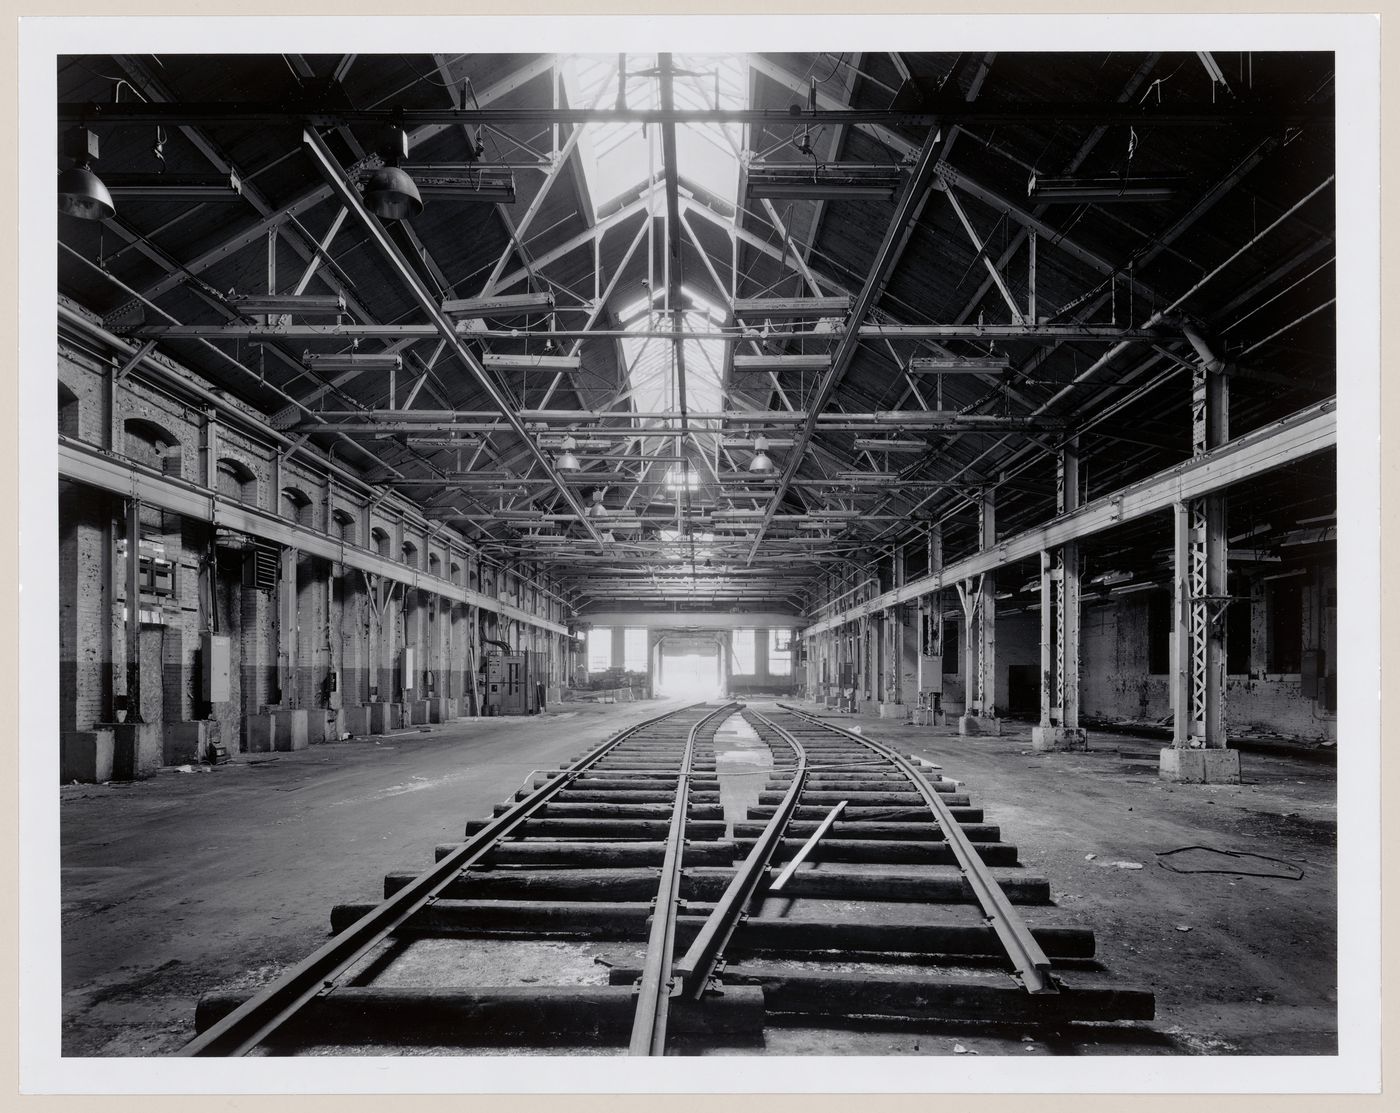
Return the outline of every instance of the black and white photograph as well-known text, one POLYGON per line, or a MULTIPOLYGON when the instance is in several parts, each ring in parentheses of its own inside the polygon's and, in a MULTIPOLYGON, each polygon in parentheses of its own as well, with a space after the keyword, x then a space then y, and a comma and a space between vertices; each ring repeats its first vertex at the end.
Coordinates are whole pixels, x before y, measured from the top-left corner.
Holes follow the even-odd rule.
POLYGON ((23 763, 28 1076, 39 1092, 458 1089, 880 1089, 1363 1090, 1378 1080, 1378 530, 1378 35, 1366 18, 1071 19, 617 20, 179 20, 41 21, 21 61, 35 81, 25 117, 22 423, 41 453, 25 464, 28 649, 23 763))

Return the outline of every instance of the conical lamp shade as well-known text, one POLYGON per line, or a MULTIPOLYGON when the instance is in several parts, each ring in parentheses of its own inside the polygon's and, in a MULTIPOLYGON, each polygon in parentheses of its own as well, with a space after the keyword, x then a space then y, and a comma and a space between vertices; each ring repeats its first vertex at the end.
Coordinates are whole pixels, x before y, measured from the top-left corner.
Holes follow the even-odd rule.
POLYGON ((114 202, 108 189, 98 176, 85 165, 79 165, 62 172, 58 179, 58 206, 60 212, 87 220, 100 220, 112 217, 115 212, 114 202))
POLYGON ((751 473, 768 473, 774 471, 774 465, 772 459, 760 448, 749 462, 748 469, 751 473))
POLYGON ((572 451, 565 451, 558 458, 556 462, 556 467, 558 471, 573 472, 581 471, 581 464, 577 456, 572 451))
POLYGON ((367 208, 381 219, 397 221, 417 217, 423 211, 423 202, 418 189, 410 175, 399 167, 385 166, 374 171, 366 181, 363 198, 367 208))

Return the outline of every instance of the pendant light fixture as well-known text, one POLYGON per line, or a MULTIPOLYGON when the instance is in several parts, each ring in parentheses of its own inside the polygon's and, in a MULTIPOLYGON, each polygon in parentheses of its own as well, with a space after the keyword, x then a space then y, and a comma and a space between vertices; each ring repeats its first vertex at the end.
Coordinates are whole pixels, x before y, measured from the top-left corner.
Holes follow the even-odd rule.
POLYGON ((765 437, 761 435, 755 437, 754 444, 755 453, 749 462, 748 469, 751 473, 765 474, 774 471, 774 463, 767 453, 768 443, 765 437))
POLYGON ((58 207, 60 212, 85 220, 103 220, 114 216, 115 207, 111 194, 106 186, 90 167, 99 157, 99 139, 91 130, 80 126, 70 130, 64 137, 64 153, 76 164, 58 176, 58 207))
POLYGON ((408 155, 408 135, 400 125, 390 125, 383 149, 385 164, 371 173, 365 182, 363 196, 365 206, 382 220, 396 221, 418 217, 423 209, 423 202, 417 186, 410 175, 400 167, 400 161, 408 155))
POLYGON ((576 447, 575 439, 571 436, 566 436, 561 443, 562 454, 556 459, 556 469, 565 472, 579 472, 583 467, 574 451, 576 447))

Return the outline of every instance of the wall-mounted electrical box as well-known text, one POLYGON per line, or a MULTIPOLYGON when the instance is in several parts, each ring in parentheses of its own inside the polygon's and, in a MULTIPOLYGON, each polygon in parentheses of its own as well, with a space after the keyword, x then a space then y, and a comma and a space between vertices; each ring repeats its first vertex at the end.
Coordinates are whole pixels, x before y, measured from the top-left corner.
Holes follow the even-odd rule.
POLYGON ((415 647, 404 647, 401 652, 402 687, 405 692, 415 689, 415 647))
POLYGON ((201 638, 200 653, 202 668, 202 698, 210 703, 222 703, 230 701, 230 639, 226 636, 204 633, 201 638))

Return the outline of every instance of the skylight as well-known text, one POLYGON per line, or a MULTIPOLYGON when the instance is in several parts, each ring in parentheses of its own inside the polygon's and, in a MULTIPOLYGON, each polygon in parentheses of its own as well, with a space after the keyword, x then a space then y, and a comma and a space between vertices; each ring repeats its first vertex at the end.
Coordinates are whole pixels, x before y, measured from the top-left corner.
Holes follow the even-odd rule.
MULTIPOLYGON (((641 413, 668 411, 678 408, 674 360, 675 346, 672 341, 653 337, 623 338, 621 342, 633 393, 633 409, 641 413)), ((723 342, 717 339, 683 341, 686 377, 686 406, 688 413, 718 412, 722 407, 721 377, 723 362, 723 342)), ((660 309, 662 293, 654 292, 650 305, 644 297, 622 309, 619 314, 624 330, 639 333, 671 330, 671 321, 660 309)), ((688 332, 716 331, 724 320, 725 312, 688 286, 684 286, 681 293, 689 305, 681 316, 681 328, 688 332)))
MULTIPOLYGON (((726 322, 727 311, 689 286, 682 286, 682 314, 667 314, 664 285, 658 278, 650 296, 640 298, 617 313, 624 330, 637 335, 621 339, 634 413, 668 413, 680 409, 677 345, 672 339, 644 334, 670 331, 715 332, 726 322)), ((585 125, 577 150, 596 216, 650 190, 650 218, 657 221, 658 240, 665 217, 661 128, 644 129, 639 121, 585 125)), ((704 194, 737 207, 743 124, 711 122, 676 126, 677 178, 682 193, 704 194)), ((749 76, 747 55, 674 54, 672 60, 674 105, 679 109, 747 108, 749 76)), ((724 344, 719 340, 684 340, 679 347, 685 370, 685 409, 690 413, 716 413, 723 409, 724 344)), ((583 107, 611 107, 620 103, 618 55, 586 55, 569 57, 562 66, 568 103, 583 107)), ((631 54, 621 60, 627 76, 621 97, 629 109, 654 110, 661 106, 656 54, 631 54)), ((700 477, 692 476, 683 488, 677 483, 670 490, 695 489, 700 477)), ((669 230, 674 237, 685 234, 678 228, 669 230)))
MULTIPOLYGON (((587 126, 578 148, 595 209, 600 211, 638 190, 663 170, 659 129, 648 129, 645 135, 639 122, 587 126)), ((678 176, 683 183, 729 201, 737 201, 742 128, 738 123, 681 124, 677 129, 678 176)), ((748 65, 743 55, 675 54, 673 60, 675 105, 678 109, 741 108, 747 104, 748 65)), ((568 101, 575 106, 611 106, 617 103, 619 69, 617 55, 571 57, 563 68, 568 101)), ((627 54, 626 107, 651 111, 660 107, 655 55, 627 54)))

